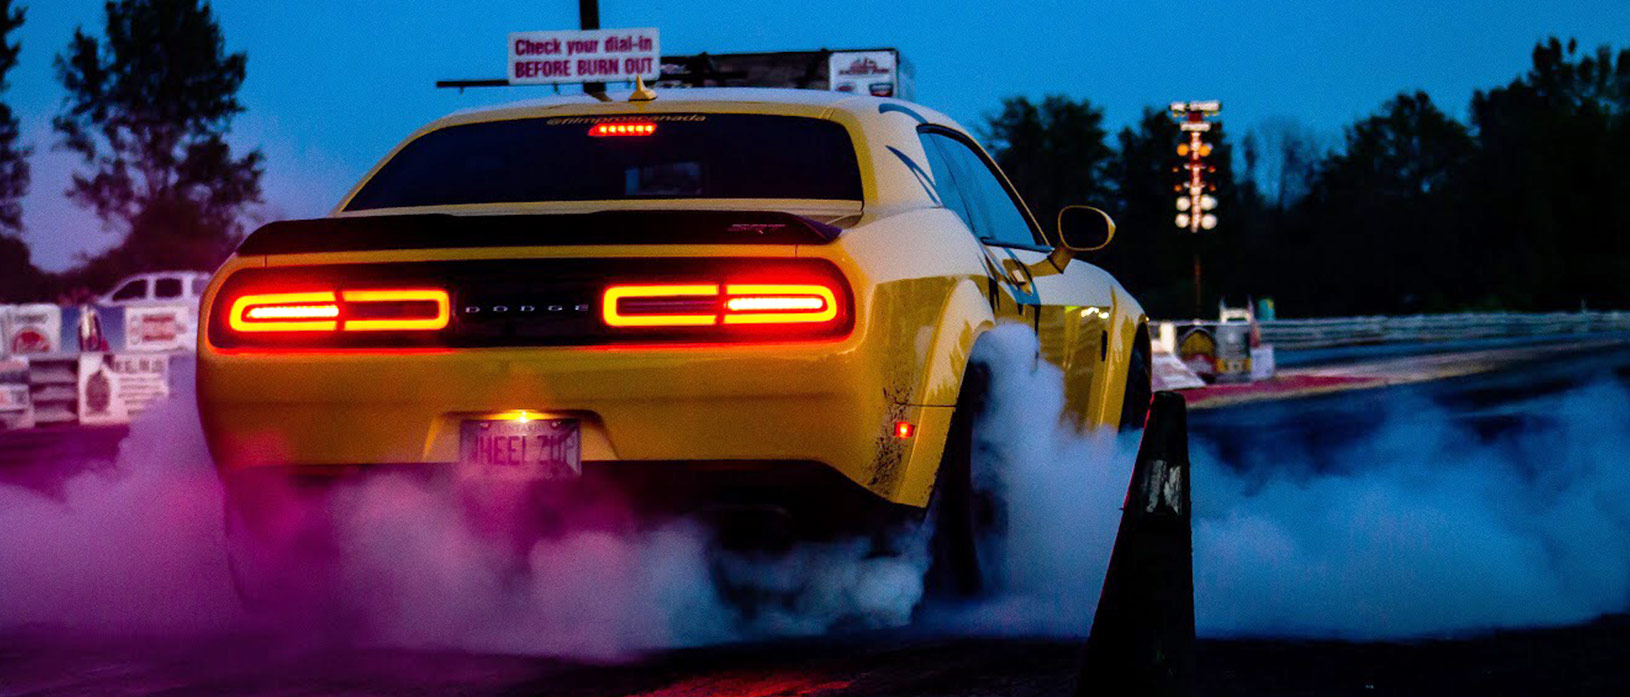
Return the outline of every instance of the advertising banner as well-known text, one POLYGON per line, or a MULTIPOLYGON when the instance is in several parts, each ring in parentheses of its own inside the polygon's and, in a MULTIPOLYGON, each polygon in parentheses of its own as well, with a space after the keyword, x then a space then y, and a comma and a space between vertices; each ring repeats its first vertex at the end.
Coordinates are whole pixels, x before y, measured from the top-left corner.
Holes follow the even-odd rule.
POLYGON ((11 306, 5 310, 5 351, 10 355, 49 354, 62 350, 61 333, 62 309, 52 304, 28 304, 11 306))
POLYGON ((186 305, 164 305, 160 306, 132 306, 125 308, 124 349, 134 352, 167 352, 191 349, 196 336, 192 326, 191 313, 186 305))
POLYGON ((169 359, 166 355, 133 353, 89 353, 79 356, 79 421, 83 424, 111 424, 128 423, 132 417, 144 410, 155 401, 167 397, 169 393, 169 359))
POLYGON ((27 428, 34 425, 30 396, 29 377, 29 360, 25 357, 0 359, 0 429, 27 428))
POLYGON ((829 83, 831 91, 850 92, 874 96, 907 99, 911 98, 898 61, 898 54, 890 49, 869 51, 838 51, 831 54, 829 60, 829 83))
POLYGON ((659 77, 661 57, 657 28, 519 32, 508 35, 508 83, 513 84, 554 84, 596 82, 628 82, 638 76, 650 81, 659 77))

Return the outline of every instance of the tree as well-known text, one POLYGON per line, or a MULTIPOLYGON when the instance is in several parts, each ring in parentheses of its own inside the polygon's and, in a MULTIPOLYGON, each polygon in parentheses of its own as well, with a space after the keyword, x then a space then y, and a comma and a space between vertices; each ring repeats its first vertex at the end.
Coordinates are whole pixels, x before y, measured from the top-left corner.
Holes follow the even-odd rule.
MULTIPOLYGON (((29 247, 16 233, 21 233, 22 224, 20 200, 26 192, 30 178, 28 160, 29 149, 19 143, 20 131, 18 120, 8 104, 0 101, 0 302, 22 302, 36 299, 42 274, 32 263, 29 247)), ((17 65, 21 43, 11 41, 10 36, 24 23, 25 9, 13 7, 11 0, 0 0, 0 91, 8 90, 8 74, 17 65)))
POLYGON ((1246 177, 1275 209, 1283 211, 1300 200, 1312 178, 1313 168, 1321 157, 1319 139, 1313 131, 1299 122, 1288 118, 1276 118, 1267 120, 1249 132, 1242 141, 1242 156, 1247 166, 1246 177))
MULTIPOLYGON (((30 179, 30 172, 27 158, 31 150, 20 143, 20 129, 18 119, 8 104, 0 102, 0 229, 12 232, 21 232, 22 226, 20 199, 26 194, 30 179)), ((8 75, 17 64, 21 46, 9 38, 24 24, 25 9, 12 7, 12 0, 0 0, 0 93, 9 89, 8 75)))
POLYGON ((241 236, 240 215, 259 201, 263 158, 258 149, 236 158, 225 139, 233 118, 244 109, 235 96, 246 75, 246 54, 225 52, 222 34, 209 6, 201 0, 111 0, 105 4, 106 22, 102 41, 77 28, 65 53, 56 58, 57 75, 69 94, 53 124, 64 147, 80 155, 89 171, 76 174, 67 195, 127 235, 121 245, 86 265, 87 283, 108 283, 121 273, 158 268, 214 268, 241 236))
POLYGON ((982 134, 997 162, 1029 206, 1040 223, 1051 233, 1056 214, 1064 205, 1101 203, 1107 196, 1108 190, 1104 180, 1104 167, 1112 153, 1105 141, 1107 134, 1103 127, 1103 112, 1086 100, 1074 101, 1062 95, 1044 97, 1039 105, 1023 97, 1011 97, 1003 100, 1001 113, 986 118, 982 134))
POLYGON ((1605 47, 1581 54, 1576 43, 1551 39, 1533 48, 1531 69, 1505 86, 1474 94, 1471 112, 1478 148, 1467 186, 1473 197, 1465 208, 1485 233, 1479 243, 1489 251, 1488 270, 1502 281, 1485 289, 1492 302, 1533 308, 1564 309, 1584 304, 1617 308, 1630 306, 1630 287, 1623 282, 1630 274, 1630 212, 1622 203, 1630 198, 1630 174, 1624 163, 1630 152, 1630 50, 1612 51, 1605 47))
MULTIPOLYGON (((1214 307, 1219 297, 1228 296, 1236 305, 1251 291, 1240 259, 1251 252, 1251 241, 1242 235, 1251 227, 1241 224, 1242 192, 1233 182, 1232 149, 1220 124, 1203 136, 1214 148, 1207 160, 1217 170, 1206 174, 1206 180, 1216 185, 1218 227, 1197 233, 1175 226, 1179 158, 1175 149, 1184 136, 1165 109, 1146 108, 1135 126, 1124 128, 1116 135, 1117 147, 1105 170, 1114 190, 1109 209, 1118 226, 1113 244, 1088 259, 1114 273, 1153 315, 1168 317, 1191 316, 1194 312, 1193 263, 1197 252, 1204 267, 1202 310, 1214 307)), ((1242 193, 1254 196, 1254 189, 1242 193)))
POLYGON ((1093 254, 1091 261, 1108 269, 1149 308, 1158 308, 1162 316, 1189 315, 1191 291, 1189 285, 1176 283, 1189 277, 1188 249, 1177 247, 1181 241, 1173 224, 1175 194, 1173 188, 1179 176, 1171 170, 1177 160, 1174 149, 1178 141, 1178 127, 1162 109, 1145 108, 1136 126, 1123 128, 1116 136, 1117 147, 1106 169, 1106 176, 1114 188, 1106 209, 1117 223, 1117 236, 1105 250, 1093 254))
POLYGON ((1385 103, 1379 112, 1347 128, 1344 149, 1329 155, 1319 167, 1303 204, 1303 222, 1311 226, 1298 245, 1302 252, 1293 263, 1307 274, 1303 292, 1311 293, 1327 312, 1404 312, 1451 309, 1466 277, 1477 272, 1456 255, 1467 246, 1459 182, 1474 148, 1466 127, 1443 113, 1424 92, 1401 94, 1385 103))

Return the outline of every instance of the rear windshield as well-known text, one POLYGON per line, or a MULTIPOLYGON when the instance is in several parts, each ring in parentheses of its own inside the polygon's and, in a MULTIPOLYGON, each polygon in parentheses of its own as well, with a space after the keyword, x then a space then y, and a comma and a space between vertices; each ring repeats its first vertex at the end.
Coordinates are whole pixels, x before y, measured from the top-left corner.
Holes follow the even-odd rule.
POLYGON ((590 135, 597 123, 624 123, 641 117, 563 117, 524 119, 453 126, 428 133, 407 144, 362 187, 345 210, 472 204, 633 199, 716 198, 763 199, 772 198, 861 200, 862 190, 855 149, 845 128, 834 122, 811 118, 763 115, 663 114, 643 118, 656 127, 649 135, 590 135))

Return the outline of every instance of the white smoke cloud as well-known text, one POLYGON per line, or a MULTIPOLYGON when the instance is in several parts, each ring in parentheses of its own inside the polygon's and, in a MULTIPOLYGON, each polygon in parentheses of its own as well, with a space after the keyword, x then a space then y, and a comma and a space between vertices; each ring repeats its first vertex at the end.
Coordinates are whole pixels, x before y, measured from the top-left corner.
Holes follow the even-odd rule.
POLYGON ((1109 430, 1081 432, 1058 417, 1064 409, 1063 377, 1059 368, 1038 359, 1036 334, 1024 327, 1010 324, 990 332, 977 346, 972 360, 991 366, 991 389, 987 410, 975 433, 974 472, 983 487, 996 478, 1008 515, 1007 538, 998 546, 1002 590, 994 597, 969 604, 930 609, 929 622, 937 629, 959 633, 1072 636, 1085 634, 1090 627, 1117 526, 1136 447, 1135 438, 1118 438, 1109 430))
MULTIPOLYGON (((1489 439, 1430 404, 1399 400, 1371 438, 1321 451, 1316 468, 1296 449, 1259 448, 1236 462, 1221 462, 1202 437, 1194 440, 1196 610, 1202 634, 1394 637, 1581 620, 1630 606, 1630 395, 1618 383, 1607 382, 1510 409, 1535 418, 1489 439)), ((901 530, 892 545, 906 554, 877 555, 870 539, 800 545, 783 555, 719 554, 702 527, 682 522, 647 530, 584 529, 535 543, 518 557, 499 550, 441 491, 414 478, 381 477, 333 499, 341 612, 321 614, 317 631, 331 640, 402 646, 615 658, 650 649, 905 624, 922 598, 926 530, 901 530), (745 609, 720 593, 719 581, 753 587, 767 600, 745 609)), ((188 384, 171 400, 139 418, 111 466, 86 467, 57 493, 0 484, 0 629, 49 625, 69 632, 205 634, 248 630, 310 635, 311 624, 253 618, 239 608, 226 570, 220 490, 202 441, 188 384)), ((1003 591, 980 603, 932 604, 917 615, 924 632, 1080 636, 1089 630, 1137 443, 1108 433, 1079 433, 1055 417, 1064 403, 1058 369, 1035 359, 1035 337, 1021 328, 1002 328, 975 355, 994 367, 989 415, 976 434, 975 467, 979 477, 997 476, 1007 499, 1010 533, 1001 552, 1003 591)))
MULTIPOLYGON (((16 486, 0 485, 0 627, 33 624, 65 625, 101 632, 210 632, 236 625, 243 618, 226 573, 221 520, 222 502, 190 399, 171 399, 143 416, 120 446, 117 467, 93 467, 67 481, 59 498, 16 486)), ((60 463, 65 467, 83 467, 85 463, 60 463)))
POLYGON ((1429 402, 1395 398, 1381 426, 1368 439, 1322 454, 1331 465, 1314 471, 1291 450, 1253 452, 1249 467, 1220 462, 1202 446, 1194 450, 1197 622, 1203 634, 1291 635, 1366 638, 1406 636, 1573 622, 1630 609, 1630 394, 1615 382, 1603 381, 1564 394, 1519 405, 1520 427, 1488 440, 1429 402))

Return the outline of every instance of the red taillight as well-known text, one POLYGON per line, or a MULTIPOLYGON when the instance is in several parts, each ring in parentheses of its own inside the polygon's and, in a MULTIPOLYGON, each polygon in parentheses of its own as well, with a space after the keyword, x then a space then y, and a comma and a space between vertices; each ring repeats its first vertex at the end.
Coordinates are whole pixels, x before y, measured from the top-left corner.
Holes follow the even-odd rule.
POLYGON ((386 289, 382 290, 345 290, 341 295, 348 312, 342 330, 347 331, 435 331, 446 327, 450 320, 450 298, 446 291, 438 289, 386 289))
POLYGON ((835 320, 838 312, 836 295, 833 289, 824 285, 810 284, 733 284, 726 286, 723 319, 724 324, 770 324, 823 323, 835 320))
POLYGON ((716 299, 719 293, 719 286, 711 284, 666 284, 662 285, 623 285, 607 287, 602 296, 602 319, 608 327, 685 327, 717 325, 716 299))
POLYGON ((653 134, 656 129, 656 123, 648 121, 621 121, 617 122, 605 122, 594 124, 589 131, 589 135, 593 137, 634 136, 648 136, 653 134))
POLYGON ((251 333, 282 332, 385 331, 435 331, 446 327, 450 320, 450 299, 446 290, 427 288, 332 290, 311 290, 295 292, 244 294, 231 302, 226 324, 234 331, 251 333))
POLYGON ((332 331, 337 330, 340 311, 333 291, 250 294, 239 297, 232 304, 228 319, 231 329, 241 332, 277 332, 332 331))
POLYGON ((606 288, 602 296, 602 319, 607 326, 620 328, 697 327, 720 325, 817 325, 834 323, 840 318, 839 291, 831 285, 811 283, 788 284, 784 283, 729 283, 725 284, 663 284, 615 285, 606 288))
POLYGON ((915 425, 909 422, 901 421, 895 423, 895 437, 902 439, 909 439, 913 437, 915 433, 915 425))

